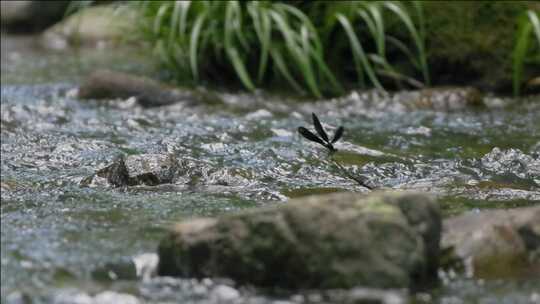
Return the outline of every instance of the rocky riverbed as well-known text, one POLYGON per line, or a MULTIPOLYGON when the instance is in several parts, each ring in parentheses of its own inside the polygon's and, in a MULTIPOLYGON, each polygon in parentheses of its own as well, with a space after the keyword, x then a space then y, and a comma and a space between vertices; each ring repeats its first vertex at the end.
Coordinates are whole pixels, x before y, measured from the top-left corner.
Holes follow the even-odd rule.
MULTIPOLYGON (((89 52, 78 58, 72 53, 53 53, 37 49, 24 39, 2 36, 1 137, 1 251, 2 303, 166 303, 355 303, 369 299, 385 303, 458 303, 483 302, 524 303, 538 301, 538 277, 533 276, 538 257, 538 230, 536 218, 540 201, 540 98, 531 96, 524 100, 496 97, 466 89, 399 93, 353 92, 341 98, 308 102, 261 92, 254 94, 216 91, 201 101, 187 100, 160 107, 146 107, 134 98, 82 99, 79 95, 81 86, 95 70, 105 67, 135 74, 144 67, 144 60, 134 54, 89 52), (351 174, 365 178, 378 190, 422 192, 440 212, 442 226, 439 270, 430 288, 402 289, 415 281, 418 270, 432 267, 420 248, 431 242, 421 237, 401 205, 383 201, 374 205, 360 203, 370 191, 359 185, 331 161, 326 150, 296 134, 297 127, 311 125, 311 112, 317 113, 328 131, 343 125, 346 131, 332 158, 351 174), (201 217, 210 222, 195 239, 210 233, 214 240, 239 240, 239 246, 208 249, 209 256, 229 254, 228 272, 215 265, 208 273, 196 268, 198 264, 183 265, 181 261, 167 271, 156 269, 158 246, 163 249, 174 225, 201 221, 201 217), (373 270, 373 282, 355 278, 347 284, 318 281, 318 276, 307 276, 301 269, 314 265, 313 271, 326 278, 332 262, 339 269, 348 269, 347 261, 333 258, 316 259, 327 239, 345 238, 341 250, 351 256, 367 249, 365 259, 371 265, 387 265, 392 271, 373 270), (284 286, 289 290, 271 290, 242 274, 261 266, 260 282, 283 276, 282 255, 305 263, 284 286), (255 237, 266 236, 267 243, 252 243, 250 234, 237 235, 231 227, 248 227, 258 220, 267 223, 255 237), (275 258, 259 265, 234 259, 250 257, 241 250, 249 250, 258 257, 260 251, 276 253, 275 258), (355 198, 336 203, 322 195, 315 204, 305 196, 345 191, 355 198), (304 252, 294 253, 298 247, 286 242, 288 237, 306 233, 304 252), (499 268, 497 254, 502 252, 504 261, 513 261, 512 271, 499 268), (388 272, 396 275, 395 284, 369 284, 387 278, 388 272), (376 229, 382 221, 394 228, 386 234, 376 229), (351 215, 351 221, 371 228, 360 228, 347 222, 341 208, 351 215), (377 245, 385 245, 387 256, 377 256, 377 245), (271 234, 280 228, 292 230, 293 234, 271 234), (155 276, 161 272, 182 277, 155 276), (337 226, 329 230, 322 229, 332 222, 337 226)), ((351 274, 357 269, 355 259, 351 260, 351 274)))

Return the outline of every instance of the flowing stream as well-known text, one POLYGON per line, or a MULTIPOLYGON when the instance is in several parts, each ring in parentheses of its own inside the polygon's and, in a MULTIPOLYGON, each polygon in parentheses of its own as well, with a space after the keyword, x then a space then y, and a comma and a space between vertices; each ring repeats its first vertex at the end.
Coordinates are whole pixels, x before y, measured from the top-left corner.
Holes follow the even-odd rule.
MULTIPOLYGON (((328 131, 344 125, 345 132, 334 157, 352 174, 365 177, 370 184, 382 188, 411 189, 430 192, 439 197, 445 216, 489 208, 510 208, 540 203, 540 100, 519 100, 491 97, 487 98, 490 107, 448 112, 409 108, 403 105, 408 93, 353 92, 341 98, 313 102, 259 93, 216 92, 221 101, 208 105, 189 106, 181 103, 167 107, 144 109, 131 100, 103 101, 78 100, 73 93, 79 82, 89 72, 101 66, 135 72, 153 69, 144 57, 96 51, 77 53, 50 53, 34 48, 28 40, 2 36, 1 101, 1 303, 87 303, 80 299, 106 291, 130 294, 145 303, 221 303, 219 290, 229 283, 215 280, 156 278, 143 281, 135 280, 106 281, 95 278, 94 270, 107 263, 122 261, 143 253, 155 252, 158 243, 173 222, 190 217, 217 215, 265 205, 286 203, 288 199, 305 195, 343 190, 366 191, 329 162, 325 149, 302 138, 295 130, 300 126, 311 127, 310 112, 317 113, 328 131), (103 186, 83 187, 81 181, 112 161, 117 155, 173 153, 183 162, 183 173, 173 185, 115 188, 103 186)), ((538 280, 515 278, 483 281, 457 274, 437 288, 415 296, 417 303, 529 303, 540 285, 538 280)), ((251 288, 237 287, 238 295, 232 303, 271 303, 278 300, 308 303, 319 299, 309 294, 275 295, 251 288)))

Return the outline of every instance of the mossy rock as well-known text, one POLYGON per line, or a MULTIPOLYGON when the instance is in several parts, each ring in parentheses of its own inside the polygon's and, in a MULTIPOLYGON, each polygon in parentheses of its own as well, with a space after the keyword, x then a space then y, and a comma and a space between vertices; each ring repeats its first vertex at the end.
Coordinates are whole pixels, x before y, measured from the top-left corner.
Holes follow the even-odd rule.
POLYGON ((86 8, 68 17, 46 30, 43 34, 41 40, 42 46, 51 49, 63 50, 72 47, 111 47, 116 45, 121 41, 126 42, 126 33, 132 31, 133 25, 136 20, 136 13, 126 8, 121 8, 125 11, 119 12, 117 8, 113 5, 105 5, 86 8))
POLYGON ((291 201, 285 205, 232 214, 213 219, 209 218, 197 219, 180 223, 175 228, 159 245, 160 263, 158 269, 158 274, 186 277, 229 277, 239 282, 269 287, 302 288, 350 288, 358 285, 379 288, 400 288, 412 286, 426 280, 434 278, 436 273, 441 223, 438 207, 432 199, 422 194, 382 192, 366 196, 360 194, 344 193, 308 197, 291 201))
POLYGON ((452 252, 451 260, 461 260, 467 268, 467 272, 478 278, 496 279, 510 277, 521 277, 533 274, 537 274, 540 269, 540 206, 505 210, 486 210, 479 213, 469 213, 444 220, 444 230, 441 245, 446 251, 452 252))

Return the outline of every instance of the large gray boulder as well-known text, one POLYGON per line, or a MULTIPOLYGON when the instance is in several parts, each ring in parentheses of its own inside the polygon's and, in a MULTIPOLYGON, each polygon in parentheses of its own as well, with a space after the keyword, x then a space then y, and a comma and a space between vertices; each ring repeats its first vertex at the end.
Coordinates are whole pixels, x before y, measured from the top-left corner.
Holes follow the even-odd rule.
POLYGON ((469 213, 444 220, 444 231, 440 246, 449 251, 465 265, 466 273, 471 276, 482 278, 499 278, 516 275, 539 274, 540 270, 540 206, 505 210, 489 210, 478 213, 469 213))
POLYGON ((447 112, 448 111, 462 110, 472 106, 483 106, 483 94, 478 90, 471 87, 437 87, 433 88, 425 89, 409 92, 408 97, 403 99, 407 101, 406 105, 413 109, 428 109, 447 112))
POLYGON ((181 222, 174 229, 160 244, 158 274, 185 277, 228 277, 240 282, 264 286, 279 286, 287 288, 350 288, 356 286, 380 288, 397 288, 408 287, 435 277, 437 267, 441 221, 438 206, 430 197, 422 194, 398 192, 378 192, 368 196, 352 193, 341 193, 293 200, 285 205, 226 215, 218 218, 202 218, 181 222))

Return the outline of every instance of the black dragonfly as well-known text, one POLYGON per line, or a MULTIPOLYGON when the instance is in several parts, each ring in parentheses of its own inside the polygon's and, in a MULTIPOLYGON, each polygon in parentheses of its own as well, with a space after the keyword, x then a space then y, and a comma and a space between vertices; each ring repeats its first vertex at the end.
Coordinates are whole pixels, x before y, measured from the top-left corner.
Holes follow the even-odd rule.
MULTIPOLYGON (((330 140, 319 119, 313 112, 312 114, 313 124, 318 136, 310 131, 304 127, 299 127, 298 132, 305 138, 309 140, 317 143, 323 146, 328 149, 331 155, 338 150, 333 146, 343 135, 344 131, 344 126, 339 126, 336 130, 332 139, 330 140)), ((348 177, 352 179, 362 186, 372 191, 373 187, 367 184, 365 180, 356 176, 352 175, 349 171, 336 161, 331 159, 336 166, 348 177)))
POLYGON ((316 143, 320 144, 325 147, 331 152, 334 152, 338 150, 332 145, 335 143, 342 137, 344 130, 343 126, 338 127, 334 134, 332 140, 330 140, 326 132, 320 122, 317 116, 313 112, 312 114, 313 124, 317 133, 319 136, 316 135, 304 127, 299 127, 298 132, 305 138, 316 143))

